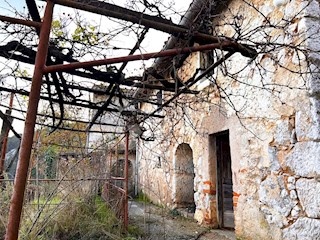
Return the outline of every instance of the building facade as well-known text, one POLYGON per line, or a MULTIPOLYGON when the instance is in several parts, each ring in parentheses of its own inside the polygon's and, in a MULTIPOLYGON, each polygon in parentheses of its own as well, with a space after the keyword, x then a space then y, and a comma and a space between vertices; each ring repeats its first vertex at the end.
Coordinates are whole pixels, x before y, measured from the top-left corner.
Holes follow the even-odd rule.
MULTIPOLYGON (((194 218, 200 223, 223 228, 234 228, 239 239, 320 239, 320 181, 320 81, 318 70, 319 58, 319 23, 320 9, 318 1, 295 1, 285 2, 233 0, 227 3, 224 9, 212 19, 213 33, 219 35, 242 38, 256 47, 259 53, 255 59, 251 60, 236 53, 210 75, 198 82, 193 88, 200 91, 198 95, 187 94, 172 103, 168 108, 161 110, 166 117, 162 120, 151 120, 145 123, 146 135, 153 135, 154 141, 139 141, 137 151, 139 178, 139 187, 153 202, 173 208, 185 208, 194 213, 194 218)), ((196 74, 198 70, 224 56, 222 51, 217 50, 210 57, 208 52, 190 54, 176 73, 180 80, 186 81, 196 74)), ((153 108, 145 104, 142 109, 153 108)), ((170 98, 167 94, 162 100, 170 98)))

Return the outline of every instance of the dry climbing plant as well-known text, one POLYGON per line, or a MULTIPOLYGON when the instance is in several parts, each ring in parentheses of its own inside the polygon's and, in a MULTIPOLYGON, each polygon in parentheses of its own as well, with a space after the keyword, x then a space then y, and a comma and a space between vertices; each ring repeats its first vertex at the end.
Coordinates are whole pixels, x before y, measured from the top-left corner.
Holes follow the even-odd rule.
MULTIPOLYGON (((52 73, 45 76, 42 88, 42 100, 46 110, 43 114, 51 119, 42 120, 40 116, 37 122, 47 129, 59 131, 64 134, 71 130, 80 130, 68 124, 68 120, 79 120, 79 116, 67 116, 66 106, 70 105, 89 108, 93 116, 104 104, 106 99, 92 100, 92 94, 104 94, 111 100, 107 103, 113 110, 133 109, 142 102, 146 102, 142 107, 153 109, 166 118, 154 118, 147 115, 132 117, 107 113, 104 118, 110 117, 118 124, 127 121, 139 124, 144 129, 139 144, 150 151, 156 151, 152 146, 161 146, 163 153, 181 139, 176 127, 187 129, 195 134, 203 134, 195 117, 195 112, 199 115, 204 114, 214 108, 218 108, 225 115, 235 114, 246 128, 246 119, 267 117, 246 115, 246 110, 255 99, 250 98, 249 92, 256 91, 267 96, 282 104, 287 104, 283 91, 305 91, 308 87, 308 78, 319 73, 316 59, 317 49, 311 49, 309 43, 318 38, 318 30, 315 26, 307 32, 301 31, 295 20, 305 15, 311 1, 294 13, 277 16, 267 8, 263 9, 254 3, 241 0, 238 8, 234 8, 232 3, 210 2, 195 19, 196 23, 180 43, 180 47, 192 46, 195 41, 192 34, 199 31, 243 44, 255 50, 257 54, 246 58, 230 49, 208 51, 200 54, 202 59, 194 70, 183 76, 183 66, 194 66, 193 57, 181 56, 169 61, 164 69, 156 69, 158 75, 151 77, 147 74, 150 69, 146 67, 147 62, 142 61, 142 68, 129 64, 126 70, 126 64, 89 68, 83 71, 77 70, 67 73, 52 73), (161 105, 179 92, 179 86, 196 81, 198 76, 207 70, 205 77, 209 86, 198 94, 181 95, 165 106, 161 105), (295 82, 288 79, 278 82, 272 82, 270 76, 276 71, 282 71, 300 80, 295 82), (176 90, 172 92, 163 91, 159 96, 160 88, 155 90, 143 89, 145 85, 153 82, 162 82, 165 91, 165 83, 176 90), (115 85, 110 79, 119 79, 124 86, 115 85), (293 62, 286 62, 286 56, 292 56, 293 62), (211 65, 220 61, 218 66, 211 65)), ((139 53, 145 52, 143 41, 145 37, 151 35, 151 30, 140 25, 104 17, 96 18, 92 21, 85 18, 84 13, 79 11, 71 12, 62 10, 53 20, 48 64, 58 64, 64 61, 70 62, 109 57, 118 53, 125 54, 131 51, 139 53), (135 39, 124 46, 123 42, 131 38, 135 39)), ((0 54, 5 60, 0 65, 1 87, 1 106, 6 107, 5 103, 11 91, 18 94, 15 113, 24 115, 26 105, 25 101, 31 81, 32 69, 37 47, 38 33, 32 29, 24 26, 0 23, 0 54)), ((175 20, 184 14, 174 9, 172 2, 166 3, 162 1, 129 1, 124 5, 132 10, 159 17, 167 21, 175 20)), ((81 158, 76 158, 64 166, 60 163, 61 167, 65 167, 64 173, 73 173, 67 177, 77 176, 79 172, 86 169, 85 162, 90 161, 90 155, 81 144, 81 158)), ((50 202, 56 192, 66 192, 66 197, 78 189, 81 185, 76 181, 65 184, 57 183, 45 203, 50 202)), ((89 152, 107 147, 115 142, 121 132, 109 133, 101 124, 100 131, 107 131, 103 134, 105 141, 94 146, 89 152)), ((169 172, 173 169, 167 155, 163 154, 157 159, 146 159, 155 167, 161 167, 169 172)), ((36 20, 34 15, 25 9, 18 11, 7 2, 7 7, 16 17, 36 20)), ((103 122, 101 113, 95 120, 96 126, 103 122)), ((33 228, 40 215, 36 213, 36 217, 28 231, 33 228)), ((100 165, 106 159, 102 157, 96 160, 100 165)), ((98 177, 93 170, 89 175, 93 177, 98 177)), ((39 4, 40 14, 43 10, 43 5, 39 4)), ((88 120, 83 120, 83 124, 88 124, 88 120)), ((161 197, 161 193, 152 193, 161 197)), ((49 214, 48 218, 55 216, 49 214)))

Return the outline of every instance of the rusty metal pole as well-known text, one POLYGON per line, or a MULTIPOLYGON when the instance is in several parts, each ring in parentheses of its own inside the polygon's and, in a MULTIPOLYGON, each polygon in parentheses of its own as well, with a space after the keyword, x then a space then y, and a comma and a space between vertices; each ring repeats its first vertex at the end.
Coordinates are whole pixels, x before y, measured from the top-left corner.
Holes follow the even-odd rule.
MULTIPOLYGON (((8 126, 7 128, 3 139, 3 142, 1 151, 0 168, 0 179, 3 179, 4 164, 5 162, 6 152, 8 140, 9 130, 10 130, 8 126)), ((11 111, 13 104, 14 93, 11 93, 9 105, 9 109, 8 114, 11 115, 11 111)), ((2 123, 5 124, 5 122, 2 123)))
POLYGON ((24 195, 32 147, 34 134, 34 130, 36 119, 38 105, 40 97, 40 92, 43 74, 43 70, 45 66, 48 49, 50 31, 51 27, 54 3, 50 0, 48 0, 45 11, 40 34, 38 49, 35 62, 35 66, 30 94, 29 97, 28 106, 24 130, 19 155, 19 160, 16 172, 13 194, 10 205, 8 224, 5 240, 18 240, 19 228, 24 198, 24 195))
POLYGON ((33 21, 20 19, 16 18, 14 18, 6 16, 0 15, 0 21, 9 22, 9 23, 25 25, 26 26, 34 27, 38 29, 39 28, 41 28, 41 23, 33 21))
POLYGON ((235 47, 235 43, 231 41, 226 41, 219 43, 215 43, 197 46, 190 47, 180 48, 165 50, 158 52, 147 53, 143 54, 131 55, 119 57, 103 59, 83 62, 74 62, 66 64, 60 64, 48 66, 45 67, 44 72, 47 73, 62 71, 68 71, 77 69, 97 66, 111 64, 127 62, 134 61, 143 60, 147 60, 155 58, 164 57, 175 56, 180 54, 184 54, 194 52, 211 50, 216 49, 222 49, 220 50, 229 49, 235 47))
POLYGON ((128 214, 129 216, 128 207, 128 192, 129 184, 128 180, 129 170, 128 172, 129 166, 129 131, 126 132, 125 145, 125 161, 124 178, 125 178, 124 183, 125 196, 124 203, 124 225, 126 232, 128 229, 128 214))

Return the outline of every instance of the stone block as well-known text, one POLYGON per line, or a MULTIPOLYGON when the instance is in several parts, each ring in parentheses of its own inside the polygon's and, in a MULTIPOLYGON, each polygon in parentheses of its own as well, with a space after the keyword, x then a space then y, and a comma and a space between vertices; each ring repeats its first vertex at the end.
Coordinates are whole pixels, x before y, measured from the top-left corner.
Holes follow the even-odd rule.
POLYGON ((200 224, 203 224, 204 222, 204 214, 202 209, 199 209, 197 208, 194 215, 194 219, 200 224))
POLYGON ((307 45, 309 50, 310 48, 310 52, 318 52, 320 49, 320 40, 319 35, 320 37, 319 26, 319 21, 318 19, 308 18, 303 18, 299 21, 298 26, 298 33, 305 38, 306 42, 305 40, 306 47, 307 45))
POLYGON ((300 141, 315 140, 320 139, 320 129, 317 128, 316 124, 312 121, 311 116, 310 116, 304 111, 299 111, 297 112, 296 113, 296 120, 295 126, 296 124, 296 136, 298 141, 300 141))
POLYGON ((320 175, 320 142, 314 142, 311 141, 307 142, 300 142, 296 143, 294 147, 291 151, 285 158, 285 162, 286 166, 290 168, 295 174, 295 175, 303 177, 315 177, 320 175))
POLYGON ((312 96, 316 96, 320 94, 320 74, 312 74, 312 77, 309 78, 308 84, 309 90, 309 94, 312 96))
MULTIPOLYGON (((284 176, 270 175, 261 183, 259 191, 259 198, 260 202, 278 213, 282 216, 287 217, 290 213, 293 207, 297 204, 296 200, 291 199, 286 189, 285 190, 284 176)), ((282 225, 282 218, 281 218, 275 214, 268 216, 273 221, 281 221, 274 223, 278 225, 282 225)))
MULTIPOLYGON (((271 225, 268 221, 264 212, 258 207, 259 203, 257 200, 249 200, 245 196, 241 195, 239 199, 237 211, 237 223, 236 228, 237 232, 241 232, 244 239, 275 240, 282 239, 276 236, 281 234, 280 228, 275 225, 276 224, 271 225)), ((282 221, 281 216, 278 222, 282 221)), ((268 210, 267 211, 268 214, 268 210)))
POLYGON ((299 218, 298 220, 289 227, 283 230, 283 239, 286 240, 313 240, 320 239, 320 230, 319 232, 320 226, 320 220, 316 219, 304 218, 299 218))
POLYGON ((291 184, 295 184, 295 177, 291 176, 289 176, 287 180, 287 182, 291 184))
POLYGON ((308 217, 313 218, 320 218, 320 182, 319 182, 314 179, 306 179, 302 178, 297 181, 296 185, 298 196, 299 199, 304 211, 305 211, 308 217))
POLYGON ((270 170, 275 172, 280 170, 280 164, 277 157, 277 149, 278 148, 269 146, 268 148, 268 152, 270 163, 270 170))
POLYGON ((319 4, 316 0, 308 1, 303 1, 291 0, 286 4, 284 12, 285 14, 284 18, 289 21, 295 18, 310 17, 319 17, 320 13, 319 4))
POLYGON ((285 65, 287 60, 288 60, 287 55, 286 49, 284 48, 280 50, 278 54, 277 59, 279 63, 279 64, 284 65, 285 65))
POLYGON ((292 210, 291 212, 291 216, 294 218, 298 218, 299 215, 301 211, 301 208, 299 206, 295 206, 292 210))
POLYGON ((301 65, 306 61, 306 57, 305 53, 302 52, 297 50, 298 51, 294 51, 294 53, 292 57, 292 63, 299 66, 300 65, 301 65))
POLYGON ((317 0, 313 0, 311 1, 306 1, 301 3, 302 10, 299 16, 299 17, 302 16, 306 17, 319 18, 320 14, 320 9, 319 2, 317 0))
POLYGON ((290 198, 293 199, 297 199, 297 194, 295 190, 291 190, 290 193, 290 198))
POLYGON ((290 123, 288 119, 284 119, 286 120, 279 120, 276 122, 277 126, 275 136, 275 144, 278 145, 286 145, 290 144, 291 140, 292 125, 290 123))
POLYGON ((272 224, 280 228, 282 228, 284 226, 283 221, 283 216, 279 215, 281 214, 276 213, 274 214, 272 214, 266 215, 266 219, 269 224, 272 224))
POLYGON ((295 189, 295 185, 291 183, 288 183, 287 186, 288 190, 294 190, 295 189))
POLYGON ((265 4, 263 5, 259 8, 259 12, 260 12, 265 16, 267 16, 274 11, 275 7, 274 6, 270 6, 270 5, 265 4))
POLYGON ((320 100, 316 98, 310 98, 311 104, 311 116, 315 126, 318 128, 319 128, 320 124, 320 100))
POLYGON ((296 16, 297 12, 297 1, 293 0, 291 1, 287 1, 289 2, 285 5, 284 12, 284 18, 287 20, 291 20, 296 16))

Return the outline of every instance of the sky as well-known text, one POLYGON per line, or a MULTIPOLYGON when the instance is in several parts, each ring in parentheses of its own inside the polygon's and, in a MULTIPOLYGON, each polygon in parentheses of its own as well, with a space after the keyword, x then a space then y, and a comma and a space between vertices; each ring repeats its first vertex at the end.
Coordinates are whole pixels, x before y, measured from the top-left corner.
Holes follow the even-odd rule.
MULTIPOLYGON (((146 38, 143 42, 142 52, 154 52, 159 51, 163 48, 164 42, 168 39, 168 35, 154 30, 150 30, 146 38)), ((25 0, 0 0, 0 7, 1 15, 12 16, 17 16, 16 10, 25 14, 27 13, 26 7, 25 0)), ((178 12, 182 12, 186 10, 190 4, 190 0, 178 0, 174 2, 174 7, 178 12)), ((56 17, 63 13, 75 14, 75 10, 59 6, 55 6, 54 14, 56 17)), ((128 66, 128 70, 127 74, 130 74, 138 72, 142 73, 143 69, 136 63, 130 63, 128 66)), ((123 38, 118 40, 118 44, 122 45, 125 41, 129 48, 135 44, 136 40, 135 36, 127 36, 124 42, 122 42, 123 38)), ((95 21, 100 18, 96 15, 91 13, 82 12, 84 18, 90 21, 95 21)), ((14 121, 13 126, 17 131, 23 133, 24 123, 20 121, 14 121)), ((116 51, 118 52, 109 52, 114 57, 127 55, 126 52, 116 51)), ((126 5, 126 0, 117 0, 116 3, 118 5, 122 4, 126 5)), ((20 99, 19 105, 26 105, 26 99, 20 99)), ((43 6, 44 2, 40 1, 36 1, 38 6, 43 6)), ((32 72, 33 68, 32 66, 26 66, 27 70, 32 72)), ((177 17, 172 19, 176 21, 179 21, 180 17, 177 17)), ((144 64, 151 65, 153 61, 149 61, 144 64)), ((0 119, 0 126, 2 126, 2 122, 0 119)), ((17 104, 17 98, 14 103, 17 104)), ((0 108, 3 112, 5 109, 0 108)), ((23 118, 25 116, 18 116, 23 118)), ((41 16, 44 13, 40 13, 41 16)), ((108 24, 102 24, 103 26, 108 24)))
POLYGON ((8 0, 0 0, 0 4, 1 12, 2 15, 14 15, 14 9, 17 9, 18 11, 22 11, 24 6, 26 6, 25 1, 26 0, 16 0, 12 1, 8 0))

